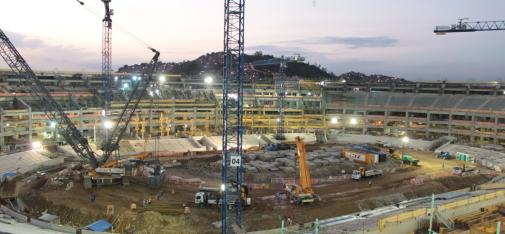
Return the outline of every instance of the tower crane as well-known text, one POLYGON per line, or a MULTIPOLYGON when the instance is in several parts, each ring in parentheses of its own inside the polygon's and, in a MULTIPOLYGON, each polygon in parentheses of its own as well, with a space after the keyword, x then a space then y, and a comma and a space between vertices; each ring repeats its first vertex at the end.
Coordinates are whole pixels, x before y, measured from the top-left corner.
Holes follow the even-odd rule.
POLYGON ((436 26, 433 32, 438 35, 445 35, 446 33, 465 32, 489 31, 505 30, 505 20, 499 21, 485 21, 467 22, 468 18, 459 18, 457 24, 453 24, 449 26, 446 25, 436 26))
POLYGON ((286 69, 289 62, 303 62, 304 58, 298 55, 299 56, 295 56, 287 57, 281 56, 281 58, 277 58, 262 60, 254 61, 248 64, 252 69, 259 66, 275 65, 279 65, 278 76, 276 84, 277 102, 278 111, 277 126, 275 138, 278 140, 285 140, 284 131, 284 116, 285 98, 286 94, 285 85, 286 69))
POLYGON ((221 233, 230 233, 242 228, 242 207, 243 203, 241 197, 243 169, 242 161, 243 151, 242 145, 243 131, 243 89, 244 67, 244 20, 245 0, 224 0, 224 49, 222 97, 222 149, 222 173, 220 214, 221 218, 221 233), (227 211, 232 206, 232 212, 227 211))
POLYGON ((140 100, 145 93, 151 81, 160 53, 153 48, 149 48, 154 54, 145 73, 146 79, 143 79, 134 86, 132 92, 113 129, 110 138, 104 140, 102 147, 104 153, 100 159, 91 148, 87 140, 68 117, 61 106, 51 95, 49 91, 38 78, 25 60, 17 50, 4 32, 0 28, 0 55, 11 69, 14 72, 26 79, 25 85, 26 91, 33 98, 38 101, 40 107, 51 121, 57 122, 56 128, 65 140, 74 150, 79 157, 89 162, 92 167, 96 168, 106 163, 113 151, 117 150, 119 142, 139 104, 140 100))
MULTIPOLYGON (((110 114, 110 107, 112 99, 112 61, 112 19, 113 11, 109 5, 112 0, 102 0, 105 8, 105 15, 102 21, 102 74, 104 81, 103 85, 104 91, 104 121, 108 121, 110 114)), ((105 129, 105 140, 109 139, 108 129, 105 129)))

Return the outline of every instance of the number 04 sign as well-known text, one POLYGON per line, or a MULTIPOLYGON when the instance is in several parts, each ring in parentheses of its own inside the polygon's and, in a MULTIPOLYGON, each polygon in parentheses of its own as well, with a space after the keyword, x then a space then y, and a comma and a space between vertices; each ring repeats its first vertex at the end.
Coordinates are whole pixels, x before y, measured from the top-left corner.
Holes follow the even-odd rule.
POLYGON ((231 155, 230 160, 231 160, 230 163, 230 167, 240 167, 241 163, 241 159, 239 155, 231 155))

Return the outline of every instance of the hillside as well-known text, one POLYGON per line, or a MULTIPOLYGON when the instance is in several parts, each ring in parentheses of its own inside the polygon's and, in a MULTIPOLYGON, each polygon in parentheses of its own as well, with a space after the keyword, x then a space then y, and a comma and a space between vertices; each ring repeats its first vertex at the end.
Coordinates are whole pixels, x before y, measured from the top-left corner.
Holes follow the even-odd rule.
MULTIPOLYGON (((409 82, 404 79, 382 75, 373 74, 369 75, 357 72, 349 72, 337 76, 320 65, 303 62, 288 62, 286 70, 287 79, 337 80, 346 80, 346 82, 370 82, 374 83, 389 82, 394 82, 396 83, 409 82)), ((194 60, 178 62, 159 62, 157 70, 162 73, 179 74, 184 76, 201 77, 208 75, 218 76, 222 75, 223 59, 223 52, 214 52, 201 56, 194 60)), ((276 58, 271 55, 265 55, 259 51, 251 55, 245 55, 244 59, 246 64, 245 69, 248 78, 256 80, 267 80, 277 75, 279 69, 279 65, 251 66, 250 62, 276 58)), ((147 66, 147 62, 142 64, 126 65, 119 68, 117 72, 132 73, 140 73, 147 66)))

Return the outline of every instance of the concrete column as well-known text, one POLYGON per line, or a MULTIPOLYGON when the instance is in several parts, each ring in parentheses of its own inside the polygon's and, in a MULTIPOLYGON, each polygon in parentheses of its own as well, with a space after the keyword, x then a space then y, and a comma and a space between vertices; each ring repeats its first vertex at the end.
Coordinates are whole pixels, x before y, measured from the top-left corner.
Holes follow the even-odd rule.
POLYGON ((324 89, 322 88, 321 87, 321 92, 320 105, 321 111, 323 118, 323 122, 322 124, 324 132, 323 134, 326 135, 328 134, 328 127, 327 122, 328 124, 328 119, 326 115, 326 105, 327 107, 326 98, 326 93, 324 89))
POLYGON ((83 128, 83 114, 81 108, 78 112, 79 118, 79 129, 82 135, 84 129, 83 128))
MULTIPOLYGON (((197 109, 195 105, 193 112, 192 124, 192 128, 197 128, 197 109)), ((196 129, 192 129, 193 131, 196 129)))
POLYGON ((475 115, 472 115, 472 124, 471 129, 472 135, 470 137, 470 143, 473 144, 475 143, 475 134, 474 136, 475 130, 476 119, 475 115))
POLYGON ((30 106, 28 109, 28 130, 29 142, 32 143, 33 125, 32 127, 33 122, 32 117, 32 111, 30 106))
POLYGON ((494 115, 495 121, 494 120, 493 132, 494 130, 493 144, 497 144, 498 142, 498 116, 496 115, 494 115))
POLYGON ((149 118, 149 124, 148 122, 149 128, 149 134, 152 134, 153 130, 152 132, 153 127, 152 120, 152 108, 149 108, 149 114, 148 112, 149 118))
POLYGON ((171 117, 170 123, 167 124, 171 125, 169 124, 173 123, 171 128, 169 129, 175 133, 175 129, 176 125, 174 121, 175 121, 175 98, 172 98, 172 109, 170 115, 170 119, 171 117))
POLYGON ((388 124, 388 120, 389 114, 388 110, 384 110, 384 118, 383 131, 384 135, 389 135, 388 133, 389 129, 388 125, 386 124, 388 124))
POLYGON ((344 107, 342 110, 343 111, 342 116, 343 116, 342 123, 342 132, 345 133, 346 133, 346 126, 347 122, 344 119, 348 118, 347 117, 346 110, 344 107))
POLYGON ((449 113, 448 129, 448 136, 452 136, 452 121, 453 117, 452 113, 449 113))
POLYGON ((409 134, 408 130, 409 126, 409 112, 407 111, 405 112, 404 121, 404 129, 407 134, 408 136, 409 134))
POLYGON ((5 134, 4 123, 3 110, 0 110, 0 148, 3 149, 5 148, 5 134))
POLYGON ((428 139, 429 137, 429 132, 431 120, 431 114, 429 111, 427 114, 426 126, 425 131, 425 138, 428 139))
POLYGON ((368 127, 368 112, 369 111, 365 110, 364 115, 363 131, 363 134, 366 134, 368 127))

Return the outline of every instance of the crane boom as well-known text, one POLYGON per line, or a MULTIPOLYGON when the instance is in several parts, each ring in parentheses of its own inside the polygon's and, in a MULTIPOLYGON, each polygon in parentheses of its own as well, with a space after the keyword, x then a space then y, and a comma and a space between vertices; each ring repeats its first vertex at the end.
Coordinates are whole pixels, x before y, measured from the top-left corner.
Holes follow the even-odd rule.
POLYGON ((145 78, 136 83, 128 100, 125 106, 122 110, 117 120, 109 138, 105 139, 102 146, 104 153, 102 158, 101 163, 105 163, 111 155, 113 151, 117 150, 120 141, 132 117, 136 111, 140 101, 145 94, 147 89, 152 81, 153 74, 156 68, 160 54, 161 53, 151 47, 150 50, 155 54, 151 60, 148 67, 144 73, 141 77, 145 77, 145 78))
POLYGON ((22 56, 11 42, 5 33, 0 28, 0 55, 14 72, 26 78, 25 87, 30 95, 40 103, 38 106, 43 110, 50 120, 54 121, 57 123, 56 127, 69 145, 73 148, 77 155, 84 159, 89 161, 94 168, 98 165, 98 160, 90 146, 87 140, 68 117, 62 108, 50 94, 49 90, 44 85, 38 78, 22 56))
POLYGON ((299 165, 299 170, 300 174, 299 181, 302 192, 306 194, 314 194, 314 192, 312 188, 312 183, 310 175, 309 167, 307 163, 307 160, 305 144, 302 137, 296 137, 297 155, 297 157, 299 165))
POLYGON ((463 22, 467 19, 459 19, 457 24, 454 24, 450 26, 436 26, 433 32, 439 35, 444 35, 445 33, 464 32, 488 31, 505 30, 505 20, 499 21, 485 21, 467 22, 463 22))

